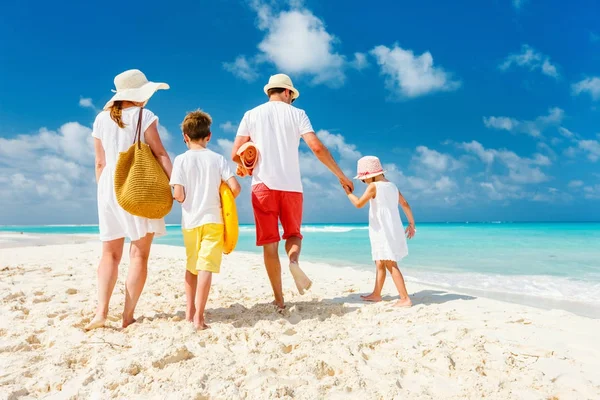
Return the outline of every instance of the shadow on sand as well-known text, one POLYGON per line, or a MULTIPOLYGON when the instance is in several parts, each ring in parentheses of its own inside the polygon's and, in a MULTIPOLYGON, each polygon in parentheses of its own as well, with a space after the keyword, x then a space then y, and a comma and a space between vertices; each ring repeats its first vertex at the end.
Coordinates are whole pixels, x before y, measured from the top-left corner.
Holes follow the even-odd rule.
MULTIPOLYGON (((268 303, 255 304, 249 308, 239 303, 234 303, 228 307, 210 308, 206 310, 207 323, 229 323, 236 328, 251 327, 262 321, 273 321, 286 320, 294 325, 304 320, 312 320, 316 319, 323 321, 334 316, 342 316, 356 311, 360 307, 354 306, 348 306, 348 304, 360 304, 367 307, 370 303, 363 301, 358 293, 342 297, 317 301, 293 302, 287 302, 284 312, 277 312, 274 306, 268 303)), ((452 301, 461 300, 472 300, 476 297, 451 293, 439 290, 424 290, 411 295, 413 306, 441 304, 452 301)), ((176 313, 158 313, 151 317, 141 317, 140 320, 169 319, 176 318, 185 319, 185 311, 180 311, 176 313)), ((398 296, 384 296, 382 301, 392 301, 397 300, 398 296)))
MULTIPOLYGON (((421 305, 426 305, 441 304, 452 301, 459 300, 471 300, 476 299, 476 297, 446 292, 439 290, 424 290, 409 295, 414 306, 421 305)), ((338 297, 327 301, 340 304, 344 303, 351 304, 369 304, 369 303, 360 298, 361 293, 356 293, 343 297, 338 297)), ((381 301, 394 301, 400 298, 397 296, 383 296, 381 301)))

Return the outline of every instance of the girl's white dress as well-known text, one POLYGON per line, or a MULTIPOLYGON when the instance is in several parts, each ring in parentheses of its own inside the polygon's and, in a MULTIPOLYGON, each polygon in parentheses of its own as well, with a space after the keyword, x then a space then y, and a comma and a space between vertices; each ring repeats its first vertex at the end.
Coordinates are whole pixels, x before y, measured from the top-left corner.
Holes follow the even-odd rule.
MULTIPOLYGON (((93 127, 92 137, 100 139, 105 153, 106 163, 98 182, 97 193, 100 241, 109 241, 126 237, 133 241, 141 239, 149 233, 155 233, 156 237, 166 234, 166 228, 164 219, 153 220, 131 215, 120 207, 117 201, 114 186, 114 174, 116 165, 120 152, 124 152, 133 144, 139 116, 139 107, 130 107, 122 110, 122 118, 126 128, 121 128, 111 119, 109 111, 103 111, 96 117, 93 127)), ((145 142, 144 133, 149 126, 159 119, 150 110, 144 109, 142 116, 142 130, 141 141, 145 142)))
POLYGON ((370 200, 369 223, 369 234, 372 252, 372 258, 374 261, 381 260, 388 260, 398 262, 408 254, 408 248, 404 230, 400 215, 398 204, 399 200, 399 191, 395 184, 391 182, 375 182, 376 188, 376 194, 375 198, 370 200))

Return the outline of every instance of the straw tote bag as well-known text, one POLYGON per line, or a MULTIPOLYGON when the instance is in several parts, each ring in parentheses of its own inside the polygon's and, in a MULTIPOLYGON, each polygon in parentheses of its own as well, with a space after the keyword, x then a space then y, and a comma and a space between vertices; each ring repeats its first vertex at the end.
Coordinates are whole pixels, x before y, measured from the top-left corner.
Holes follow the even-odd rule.
POLYGON ((138 123, 134 142, 128 150, 120 153, 117 161, 114 179, 115 192, 118 203, 124 210, 133 215, 151 219, 159 219, 164 217, 171 211, 173 199, 169 179, 147 144, 141 142, 143 108, 140 108, 138 123))

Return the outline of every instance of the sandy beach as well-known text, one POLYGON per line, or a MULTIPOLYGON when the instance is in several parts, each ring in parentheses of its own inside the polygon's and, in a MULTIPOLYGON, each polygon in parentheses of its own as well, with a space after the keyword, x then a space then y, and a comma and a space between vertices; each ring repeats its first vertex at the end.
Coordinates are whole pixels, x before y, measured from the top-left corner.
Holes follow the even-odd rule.
MULTIPOLYGON (((156 245, 152 249, 148 281, 138 307, 138 322, 124 330, 119 327, 127 262, 125 255, 114 295, 107 328, 86 332, 81 329, 93 315, 96 291, 96 269, 100 251, 99 242, 0 248, 0 399, 11 399, 349 399, 600 399, 600 346, 598 339, 600 320, 578 316, 565 311, 540 309, 445 291, 410 282, 408 288, 415 306, 409 309, 393 309, 391 295, 378 304, 363 304, 358 295, 371 291, 375 273, 305 262, 301 265, 315 283, 309 295, 299 296, 287 270, 283 279, 288 310, 281 316, 269 305, 272 296, 260 256, 241 252, 225 257, 221 275, 216 275, 208 305, 207 322, 212 328, 198 333, 183 319, 185 306, 183 286, 184 248, 156 245)), ((387 279, 385 293, 395 294, 391 278, 387 279)))

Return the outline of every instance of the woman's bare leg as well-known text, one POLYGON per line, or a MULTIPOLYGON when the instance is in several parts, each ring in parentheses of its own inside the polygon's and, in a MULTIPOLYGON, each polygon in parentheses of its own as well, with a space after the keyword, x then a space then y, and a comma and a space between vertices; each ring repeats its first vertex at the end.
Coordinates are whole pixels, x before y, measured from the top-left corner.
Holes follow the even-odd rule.
POLYGON ((124 238, 113 240, 102 243, 102 254, 97 273, 98 279, 98 303, 95 316, 91 322, 85 327, 86 331, 104 326, 108 314, 110 301, 118 276, 118 267, 122 257, 124 242, 124 238))
POLYGON ((150 233, 143 238, 132 242, 130 248, 130 265, 126 283, 125 304, 123 314, 123 321, 122 326, 125 328, 135 322, 134 313, 136 306, 145 284, 147 276, 147 268, 150 249, 153 239, 154 234, 150 233))

